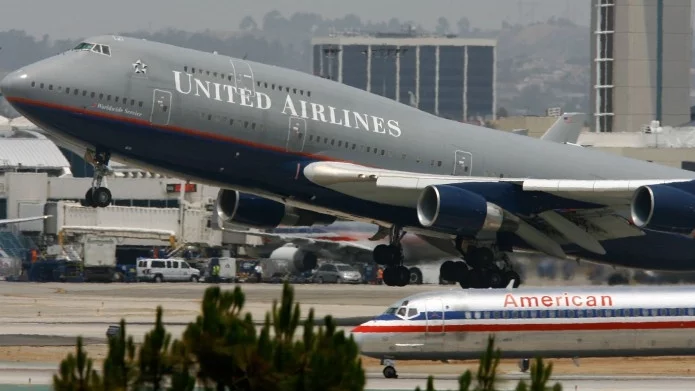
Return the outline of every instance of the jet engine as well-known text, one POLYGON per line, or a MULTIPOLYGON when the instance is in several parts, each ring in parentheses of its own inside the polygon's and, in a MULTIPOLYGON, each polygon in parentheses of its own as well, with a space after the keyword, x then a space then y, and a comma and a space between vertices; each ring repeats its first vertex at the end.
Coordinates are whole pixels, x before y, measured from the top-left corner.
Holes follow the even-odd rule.
POLYGON ((482 231, 490 232, 507 231, 515 231, 518 227, 516 218, 497 205, 486 201, 482 196, 470 191, 449 185, 433 185, 425 188, 420 197, 417 204, 417 214, 419 222, 425 227, 429 227, 466 236, 474 236, 482 231))
POLYGON ((666 185, 649 185, 640 187, 635 191, 631 204, 631 218, 636 227, 676 233, 691 233, 695 228, 695 195, 672 186, 666 185))
POLYGON ((271 200, 253 195, 231 190, 220 189, 216 202, 215 209, 220 224, 229 223, 237 226, 260 229, 271 229, 280 225, 291 226, 329 225, 335 221, 336 217, 315 212, 296 208, 271 200))
POLYGON ((271 253, 269 259, 274 260, 284 260, 290 262, 290 267, 299 272, 304 272, 316 268, 317 264, 317 256, 312 252, 307 251, 294 247, 284 246, 278 248, 271 253))

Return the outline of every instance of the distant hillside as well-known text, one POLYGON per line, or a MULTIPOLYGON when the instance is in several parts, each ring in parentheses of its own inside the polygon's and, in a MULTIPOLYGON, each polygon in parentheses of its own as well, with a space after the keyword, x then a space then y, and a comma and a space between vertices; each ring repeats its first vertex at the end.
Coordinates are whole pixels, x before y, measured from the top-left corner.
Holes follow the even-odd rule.
POLYGON ((550 62, 565 62, 578 63, 582 60, 588 67, 590 58, 590 33, 588 28, 558 21, 554 22, 538 23, 527 26, 505 26, 498 36, 498 60, 527 57, 542 58, 550 62))

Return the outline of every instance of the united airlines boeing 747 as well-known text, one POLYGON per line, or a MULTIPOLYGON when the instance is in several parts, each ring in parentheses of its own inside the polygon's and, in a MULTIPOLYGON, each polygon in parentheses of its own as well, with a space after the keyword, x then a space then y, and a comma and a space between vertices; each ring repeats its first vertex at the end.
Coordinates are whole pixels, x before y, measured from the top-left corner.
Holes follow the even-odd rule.
POLYGON ((385 266, 384 281, 390 285, 406 285, 409 271, 403 266, 401 241, 404 231, 419 235, 438 247, 460 255, 465 261, 444 263, 440 271, 444 280, 459 281, 462 287, 501 287, 519 276, 510 268, 507 254, 516 248, 531 249, 561 258, 586 259, 612 264, 658 270, 695 270, 695 241, 690 236, 695 226, 695 173, 613 155, 596 150, 489 129, 439 118, 411 107, 340 83, 296 71, 150 41, 116 36, 99 36, 83 41, 75 49, 27 66, 8 75, 0 84, 0 89, 15 108, 61 143, 88 150, 96 169, 92 187, 86 192, 86 201, 101 208, 111 203, 112 193, 102 184, 111 158, 184 179, 220 187, 215 211, 225 223, 257 228, 271 228, 281 225, 307 226, 332 222, 338 218, 374 223, 382 227, 373 238, 389 238, 389 242, 374 248, 374 261, 385 266))

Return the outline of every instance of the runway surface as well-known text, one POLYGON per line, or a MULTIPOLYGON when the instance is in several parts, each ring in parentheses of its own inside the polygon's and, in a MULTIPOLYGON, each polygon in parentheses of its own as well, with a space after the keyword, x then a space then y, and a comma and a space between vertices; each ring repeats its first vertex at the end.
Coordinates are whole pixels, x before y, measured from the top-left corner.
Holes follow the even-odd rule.
MULTIPOLYGON (((32 384, 32 388, 48 384, 61 359, 74 350, 75 336, 83 335, 87 350, 99 368, 107 350, 105 334, 108 326, 116 324, 124 317, 128 323, 127 331, 138 343, 152 327, 157 306, 162 305, 167 329, 175 338, 181 335, 187 323, 193 321, 199 313, 200 300, 208 285, 200 283, 128 284, 102 284, 20 283, 0 282, 0 307, 3 311, 0 321, 0 384, 32 384)), ((578 368, 569 360, 553 360, 555 377, 569 390, 598 390, 695 389, 695 377, 689 378, 691 368, 695 368, 695 359, 690 357, 662 357, 658 358, 582 359, 578 368)), ((460 289, 456 286, 422 286, 394 287, 363 285, 295 285, 295 299, 300 302, 303 316, 307 315, 310 308, 314 308, 317 320, 330 313, 336 318, 343 329, 349 332, 353 325, 382 312, 391 304, 413 293, 426 291, 460 289)), ((457 389, 457 377, 467 369, 476 370, 477 361, 465 361, 448 363, 426 362, 397 362, 400 379, 384 379, 378 360, 363 358, 363 364, 368 374, 367 389, 414 390, 418 385, 424 388, 428 373, 435 376, 437 389, 457 389)), ((263 320, 273 301, 281 298, 282 284, 240 284, 246 296, 246 310, 258 321, 263 320)), ((516 379, 525 374, 519 374, 516 360, 502 360, 498 373, 516 379)), ((222 289, 234 289, 234 284, 221 284, 222 289)), ((516 383, 507 381, 511 390, 516 383)))

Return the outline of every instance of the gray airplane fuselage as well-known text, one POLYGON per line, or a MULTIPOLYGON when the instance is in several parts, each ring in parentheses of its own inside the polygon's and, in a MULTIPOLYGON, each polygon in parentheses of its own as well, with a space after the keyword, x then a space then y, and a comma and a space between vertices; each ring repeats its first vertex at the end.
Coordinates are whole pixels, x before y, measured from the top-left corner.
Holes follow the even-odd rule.
MULTIPOLYGON (((122 37, 102 36, 85 41, 109 46, 109 55, 75 49, 22 68, 4 79, 1 87, 11 104, 22 114, 64 142, 83 147, 108 149, 116 160, 198 182, 254 194, 282 202, 289 201, 304 208, 367 222, 378 221, 422 229, 414 209, 384 205, 351 197, 311 183, 301 172, 306 165, 318 161, 341 161, 394 170, 448 175, 559 179, 652 179, 695 178, 695 173, 570 145, 554 143, 439 118, 407 105, 356 88, 297 71, 149 41, 122 37)), ((607 255, 586 254, 589 259, 621 265, 658 269, 695 269, 695 242, 680 235, 650 232, 645 236, 603 241, 607 255), (674 252, 664 258, 663 246, 674 252)), ((528 247, 516 237, 507 239, 522 247, 528 247)), ((114 188, 114 198, 128 197, 114 188)), ((581 249, 572 252, 583 257, 581 249)))

